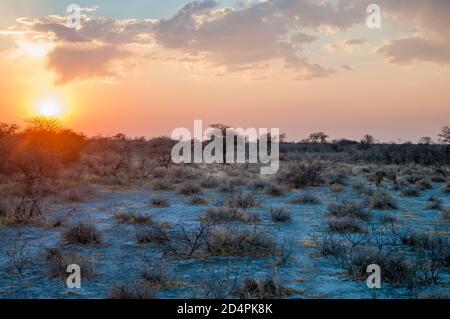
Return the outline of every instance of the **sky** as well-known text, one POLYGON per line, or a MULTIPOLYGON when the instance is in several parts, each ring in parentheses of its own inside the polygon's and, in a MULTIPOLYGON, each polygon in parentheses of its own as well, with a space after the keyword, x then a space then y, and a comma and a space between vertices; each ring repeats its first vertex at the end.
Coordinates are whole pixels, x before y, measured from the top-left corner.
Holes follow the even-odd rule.
POLYGON ((450 16, 450 0, 266 0, 262 1, 118 0, 87 1, 75 0, 1 0, 0 8, 0 122, 24 124, 24 120, 33 116, 50 114, 59 116, 65 126, 90 135, 110 135, 121 132, 133 137, 169 135, 177 127, 193 128, 194 120, 203 120, 204 126, 220 122, 233 127, 278 128, 287 134, 288 140, 299 140, 316 131, 324 131, 333 139, 345 138, 358 139, 369 133, 381 141, 416 141, 423 136, 437 137, 441 127, 450 124, 450 38, 447 33, 450 16), (74 29, 67 22, 67 6, 74 3, 82 7, 80 25, 74 29), (369 28, 366 22, 372 15, 366 11, 370 3, 376 3, 381 10, 381 28, 369 28))

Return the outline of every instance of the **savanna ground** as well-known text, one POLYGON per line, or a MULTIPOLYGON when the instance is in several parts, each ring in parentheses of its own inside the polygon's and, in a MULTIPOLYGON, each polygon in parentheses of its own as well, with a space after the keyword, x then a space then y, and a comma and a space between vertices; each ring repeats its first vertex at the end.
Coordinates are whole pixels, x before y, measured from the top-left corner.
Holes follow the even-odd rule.
POLYGON ((446 145, 410 144, 394 145, 347 141, 290 143, 281 143, 281 168, 275 176, 261 176, 258 165, 173 165, 169 154, 174 142, 167 138, 130 139, 123 135, 90 138, 61 128, 55 120, 33 119, 25 129, 3 123, 0 128, 0 298, 338 298, 448 298, 450 294, 450 169, 450 147, 446 145), (82 289, 66 289, 66 269, 68 264, 79 264, 82 271, 82 289), (376 263, 381 267, 382 289, 368 290, 366 266, 376 263))

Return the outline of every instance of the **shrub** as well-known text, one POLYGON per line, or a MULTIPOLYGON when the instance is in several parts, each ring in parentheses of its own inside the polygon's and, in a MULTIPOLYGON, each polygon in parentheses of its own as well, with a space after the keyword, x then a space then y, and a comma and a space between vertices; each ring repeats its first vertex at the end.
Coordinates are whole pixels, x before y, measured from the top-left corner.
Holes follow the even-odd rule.
POLYGON ((240 298, 250 299, 248 298, 266 299, 283 297, 297 293, 298 293, 295 289, 289 288, 285 288, 281 282, 278 279, 269 277, 263 278, 257 278, 251 277, 243 280, 238 292, 240 298))
POLYGON ((256 222, 260 220, 259 215, 255 214, 249 214, 241 209, 233 209, 226 206, 220 207, 211 207, 206 210, 205 214, 200 217, 201 220, 214 222, 216 223, 237 221, 244 222, 256 222))
POLYGON ((80 266, 82 273, 83 279, 88 279, 94 277, 96 274, 96 262, 93 256, 88 257, 77 254, 73 252, 63 253, 57 248, 51 248, 47 250, 46 259, 48 263, 48 273, 50 278, 56 278, 58 277, 64 280, 68 278, 67 268, 69 265, 74 264, 80 266))
POLYGON ((318 238, 313 236, 311 237, 311 241, 317 249, 319 254, 322 256, 341 256, 347 254, 347 247, 343 241, 343 240, 338 239, 332 234, 327 234, 318 238))
POLYGON ((344 233, 358 233, 367 231, 355 220, 353 219, 344 219, 342 220, 334 220, 329 222, 328 225, 328 229, 333 232, 344 233))
POLYGON ((207 198, 199 196, 193 196, 195 197, 191 198, 190 203, 192 205, 208 205, 209 202, 207 198))
POLYGON ((209 299, 224 299, 232 297, 236 292, 238 287, 239 281, 239 272, 232 270, 229 263, 226 267, 222 267, 215 269, 206 269, 207 276, 200 281, 199 287, 201 291, 201 297, 209 299))
POLYGON ((144 285, 130 286, 120 285, 112 288, 109 292, 109 299, 131 299, 135 300, 140 299, 155 299, 156 295, 155 290, 151 288, 144 285))
POLYGON ((266 188, 266 194, 272 196, 282 196, 284 193, 284 189, 281 187, 272 183, 270 183, 266 188))
POLYGON ((351 185, 354 191, 362 195, 370 196, 373 194, 373 190, 366 184, 362 182, 357 182, 351 185))
POLYGON ((157 197, 150 199, 150 204, 152 207, 156 207, 161 208, 169 207, 169 201, 166 199, 158 197, 157 197))
POLYGON ((275 207, 277 208, 272 208, 270 209, 271 217, 272 221, 277 222, 289 222, 292 220, 291 216, 291 212, 286 209, 287 208, 281 207, 275 207))
POLYGON ((260 203, 258 199, 257 194, 255 191, 247 191, 247 192, 239 190, 239 191, 232 192, 229 197, 225 200, 225 204, 232 208, 246 210, 250 208, 256 208, 260 206, 260 203))
POLYGON ((371 264, 378 264, 382 270, 381 274, 382 276, 382 281, 393 284, 410 284, 415 271, 413 265, 406 260, 405 256, 398 252, 387 254, 383 253, 373 247, 364 246, 349 250, 348 259, 343 262, 343 266, 352 277, 358 279, 365 279, 367 276, 367 266, 371 264))
POLYGON ((140 275, 142 280, 146 287, 156 288, 161 289, 165 289, 170 288, 176 286, 176 281, 172 277, 169 270, 164 263, 160 261, 151 262, 141 271, 140 275))
POLYGON ((156 191, 167 191, 172 189, 172 185, 169 181, 169 180, 163 178, 161 179, 155 179, 152 184, 152 188, 156 191))
POLYGON ((431 189, 432 187, 432 182, 430 178, 423 178, 416 182, 415 185, 418 189, 423 190, 431 189))
POLYGON ((197 195, 203 194, 202 193, 202 191, 200 187, 194 184, 190 183, 185 183, 184 185, 183 183, 179 190, 179 193, 186 196, 197 195))
POLYGON ((259 228, 228 228, 216 227, 208 234, 207 241, 207 246, 208 252, 215 256, 244 256, 265 257, 274 255, 276 252, 276 247, 272 239, 267 232, 259 228))
POLYGON ((307 193, 301 194, 293 198, 288 202, 291 204, 308 204, 312 205, 315 204, 319 204, 320 202, 319 198, 315 196, 310 193, 306 192, 307 193))
POLYGON ((450 222, 450 211, 446 210, 442 212, 442 217, 445 221, 450 222))
POLYGON ((437 210, 443 210, 443 203, 442 199, 439 198, 434 196, 432 196, 428 199, 428 203, 427 207, 428 209, 437 210))
POLYGON ((146 244, 153 243, 159 245, 164 245, 170 243, 170 239, 168 231, 168 226, 160 223, 154 222, 139 230, 136 234, 137 242, 140 244, 146 244))
POLYGON ((442 192, 445 193, 450 194, 450 182, 448 183, 446 183, 442 188, 442 192))
POLYGON ((219 180, 218 182, 217 178, 210 176, 207 177, 201 180, 200 185, 200 186, 204 188, 210 188, 208 189, 216 188, 219 184, 219 180))
POLYGON ((70 226, 68 230, 63 234, 64 240, 65 238, 66 243, 70 244, 91 245, 98 245, 102 244, 102 235, 97 229, 90 221, 86 221, 75 225, 70 226))
POLYGON ((286 170, 280 173, 280 180, 286 183, 290 186, 297 189, 303 188, 309 186, 317 186, 322 184, 323 182, 322 176, 325 166, 323 162, 310 160, 300 161, 289 165, 286 170))
POLYGON ((14 246, 6 250, 6 254, 10 270, 15 272, 19 274, 23 274, 27 265, 31 264, 32 262, 30 251, 28 247, 28 242, 23 238, 21 229, 20 228, 17 230, 17 234, 14 239, 14 246))
POLYGON ((152 222, 152 220, 150 216, 148 216, 140 215, 134 212, 118 212, 120 213, 115 214, 114 218, 116 219, 118 223, 125 224, 143 224, 152 222))
POLYGON ((351 218, 355 218, 365 220, 370 220, 370 214, 365 210, 363 205, 359 203, 353 202, 337 202, 335 203, 330 203, 327 207, 329 215, 334 217, 351 218))
POLYGON ((425 234, 423 233, 406 233, 401 236, 402 243, 411 247, 416 251, 423 252, 429 263, 430 262, 434 262, 443 267, 450 267, 450 242, 448 238, 443 236, 425 234))
POLYGON ((415 186, 403 186, 400 191, 402 195, 410 197, 416 197, 420 195, 420 193, 419 189, 415 186))
POLYGON ((262 190, 266 188, 269 184, 268 182, 264 180, 259 179, 255 181, 254 181, 250 186, 251 189, 256 190, 262 190))
POLYGON ((388 192, 384 191, 375 191, 369 200, 369 207, 373 209, 385 210, 392 209, 399 209, 395 200, 388 192))

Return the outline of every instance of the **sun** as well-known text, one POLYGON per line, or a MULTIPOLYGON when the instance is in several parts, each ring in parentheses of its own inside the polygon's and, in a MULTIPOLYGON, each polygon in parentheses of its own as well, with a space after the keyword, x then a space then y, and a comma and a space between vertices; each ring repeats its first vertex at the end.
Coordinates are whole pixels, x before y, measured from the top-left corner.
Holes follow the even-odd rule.
POLYGON ((42 116, 49 117, 57 117, 61 115, 62 115, 63 109, 63 105, 61 101, 56 98, 52 97, 53 98, 47 98, 42 100, 37 103, 37 113, 42 116))

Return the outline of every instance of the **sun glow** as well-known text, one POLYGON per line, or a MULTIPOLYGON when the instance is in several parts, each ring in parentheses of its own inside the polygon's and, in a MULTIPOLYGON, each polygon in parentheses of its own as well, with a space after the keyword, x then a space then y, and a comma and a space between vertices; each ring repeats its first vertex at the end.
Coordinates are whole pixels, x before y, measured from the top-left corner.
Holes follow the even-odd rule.
POLYGON ((63 106, 61 101, 56 98, 52 97, 51 98, 47 98, 42 100, 37 103, 37 113, 42 116, 51 117, 57 117, 63 114, 63 106))
POLYGON ((48 52, 48 51, 52 49, 53 45, 48 43, 35 43, 28 41, 22 40, 18 40, 20 41, 16 41, 16 44, 29 56, 33 58, 41 58, 45 57, 48 52))

